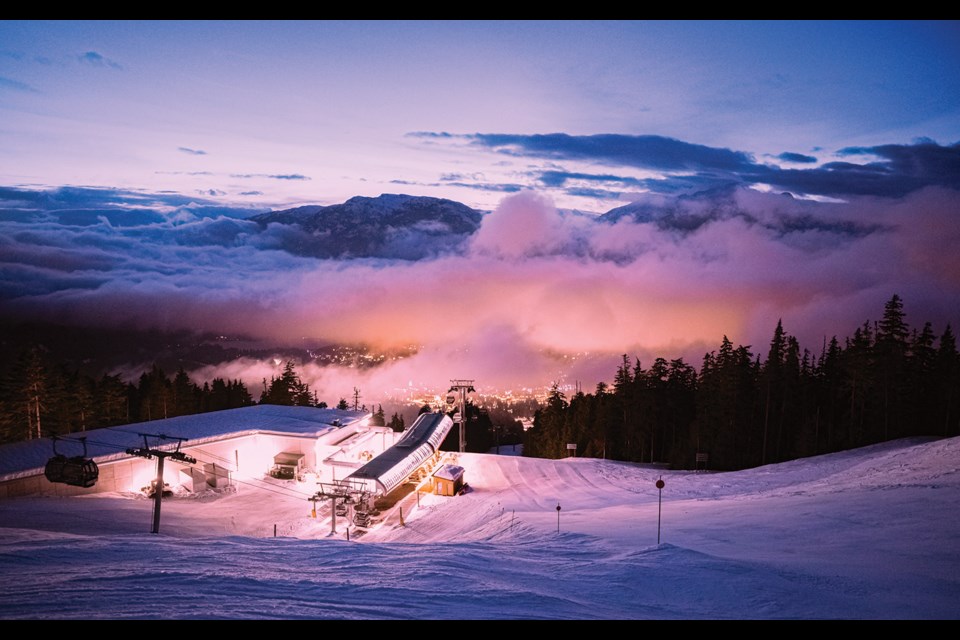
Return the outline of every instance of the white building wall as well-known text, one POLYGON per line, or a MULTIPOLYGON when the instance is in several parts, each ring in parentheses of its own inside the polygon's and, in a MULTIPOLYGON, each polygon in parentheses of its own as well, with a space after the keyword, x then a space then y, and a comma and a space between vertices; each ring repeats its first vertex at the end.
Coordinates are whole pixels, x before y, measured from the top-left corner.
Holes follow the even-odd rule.
MULTIPOLYGON (((204 471, 210 478, 210 464, 226 470, 224 477, 262 480, 272 468, 274 456, 282 452, 304 453, 304 470, 316 472, 318 481, 327 482, 343 478, 392 445, 400 435, 385 427, 369 427, 365 421, 329 431, 318 436, 268 433, 256 433, 229 437, 210 442, 193 444, 189 441, 183 443, 182 450, 186 455, 196 458, 195 472, 190 472, 187 465, 168 458, 164 461, 164 481, 172 487, 180 486, 189 477, 194 490, 199 489, 198 473, 204 471)), ((47 481, 43 474, 0 483, 0 498, 28 495, 72 495, 107 492, 136 492, 148 486, 156 477, 157 459, 133 457, 119 460, 98 462, 100 473, 97 484, 93 487, 85 489, 47 481)))

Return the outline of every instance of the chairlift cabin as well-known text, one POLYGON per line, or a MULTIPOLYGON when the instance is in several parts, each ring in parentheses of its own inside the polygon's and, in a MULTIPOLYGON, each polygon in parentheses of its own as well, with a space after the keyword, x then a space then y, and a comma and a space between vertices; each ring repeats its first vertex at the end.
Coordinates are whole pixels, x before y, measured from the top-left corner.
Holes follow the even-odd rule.
POLYGON ((84 455, 68 457, 56 451, 56 437, 53 437, 55 457, 50 458, 45 466, 44 475, 51 483, 60 483, 85 488, 93 487, 97 482, 99 475, 99 469, 95 461, 86 457, 86 445, 85 438, 80 439, 84 446, 84 455))
POLYGON ((371 518, 369 513, 365 511, 356 511, 354 515, 354 524, 358 527, 366 528, 370 526, 371 522, 371 518))

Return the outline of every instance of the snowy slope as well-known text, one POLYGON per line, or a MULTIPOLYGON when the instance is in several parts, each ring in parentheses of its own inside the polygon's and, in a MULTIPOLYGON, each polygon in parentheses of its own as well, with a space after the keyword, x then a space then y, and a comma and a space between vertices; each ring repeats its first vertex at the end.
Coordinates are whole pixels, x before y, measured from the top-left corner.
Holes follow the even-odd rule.
POLYGON ((720 619, 785 618, 960 619, 960 438, 942 440, 908 440, 733 473, 672 472, 640 465, 581 458, 557 461, 462 453, 455 462, 465 468, 470 490, 458 498, 409 495, 378 528, 347 542, 342 520, 333 536, 329 519, 309 519, 308 488, 292 482, 245 484, 236 492, 165 500, 160 535, 150 535, 151 503, 118 493, 72 498, 15 499, 0 502, 0 618, 377 618, 720 619), (658 477, 664 479, 661 544, 657 544, 658 477), (562 506, 557 533, 557 502, 562 506))

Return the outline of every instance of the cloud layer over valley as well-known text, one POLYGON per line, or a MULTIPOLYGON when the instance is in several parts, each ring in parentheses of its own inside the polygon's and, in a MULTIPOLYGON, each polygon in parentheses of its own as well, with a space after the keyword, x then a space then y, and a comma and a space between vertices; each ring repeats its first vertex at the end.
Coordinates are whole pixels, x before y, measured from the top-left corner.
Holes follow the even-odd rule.
MULTIPOLYGON (((37 320, 105 327, 180 329, 249 336, 270 345, 307 347, 335 343, 365 344, 377 347, 419 346, 415 356, 366 371, 306 367, 304 375, 329 402, 359 383, 372 394, 413 384, 442 386, 450 377, 472 377, 495 388, 547 385, 561 374, 590 386, 611 376, 619 354, 637 355, 647 365, 654 356, 683 357, 694 365, 726 335, 763 355, 778 318, 811 351, 818 352, 824 338, 847 336, 864 321, 879 319, 884 302, 897 292, 905 301, 909 322, 932 321, 938 335, 949 321, 956 329, 960 304, 960 225, 956 224, 957 191, 932 185, 898 198, 859 196, 840 203, 817 202, 740 187, 716 189, 680 198, 645 194, 619 212, 600 217, 558 211, 547 196, 528 190, 505 197, 495 210, 483 216, 475 232, 414 223, 402 241, 423 250, 399 257, 386 249, 381 255, 320 257, 304 250, 305 223, 261 223, 248 219, 254 212, 176 196, 87 189, 47 192, 7 188, 0 193, 0 294, 6 319, 37 320)), ((274 369, 271 363, 240 361, 196 372, 199 378, 225 375, 256 383, 274 369)))

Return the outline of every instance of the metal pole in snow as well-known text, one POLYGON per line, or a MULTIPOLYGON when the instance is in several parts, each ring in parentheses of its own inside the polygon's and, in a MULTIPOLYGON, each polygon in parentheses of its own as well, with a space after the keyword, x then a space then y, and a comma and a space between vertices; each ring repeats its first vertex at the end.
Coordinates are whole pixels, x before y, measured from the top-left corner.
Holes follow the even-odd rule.
POLYGON ((661 518, 662 492, 664 486, 664 482, 662 481, 662 477, 661 475, 656 484, 658 491, 659 496, 658 499, 658 540, 657 544, 660 545, 661 518))
POLYGON ((336 533, 336 497, 335 495, 331 497, 331 533, 334 534, 336 533))
POLYGON ((163 489, 163 474, 165 455, 158 455, 157 474, 155 493, 155 503, 153 524, 152 533, 157 534, 159 531, 161 504, 163 489))
POLYGON ((277 537, 277 525, 275 522, 274 527, 273 537, 277 537))
POLYGON ((557 532, 559 535, 560 531, 560 515, 561 507, 559 503, 559 501, 556 508, 557 514, 557 532))

